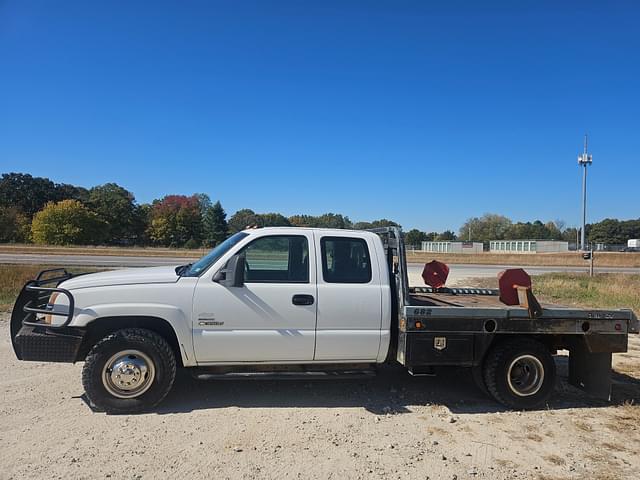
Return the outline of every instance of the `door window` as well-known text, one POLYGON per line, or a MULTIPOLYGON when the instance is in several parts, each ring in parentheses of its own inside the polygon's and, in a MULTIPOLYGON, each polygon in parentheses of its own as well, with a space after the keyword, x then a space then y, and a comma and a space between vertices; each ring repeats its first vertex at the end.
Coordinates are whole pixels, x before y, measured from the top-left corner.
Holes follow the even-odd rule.
POLYGON ((372 277, 370 257, 366 242, 362 239, 342 237, 322 237, 321 242, 323 277, 325 282, 332 283, 369 283, 372 277))
POLYGON ((286 236, 268 236, 259 238, 250 244, 244 249, 245 259, 245 283, 309 283, 309 254, 307 237, 301 236, 286 236))

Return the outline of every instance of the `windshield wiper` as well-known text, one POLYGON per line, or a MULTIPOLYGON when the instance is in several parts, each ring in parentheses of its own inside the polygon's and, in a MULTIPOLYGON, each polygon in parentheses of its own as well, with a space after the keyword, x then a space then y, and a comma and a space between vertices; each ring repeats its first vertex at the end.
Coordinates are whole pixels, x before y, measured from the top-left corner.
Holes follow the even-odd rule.
POLYGON ((182 265, 175 268, 175 271, 178 276, 182 276, 192 265, 192 263, 187 264, 183 265, 182 265))

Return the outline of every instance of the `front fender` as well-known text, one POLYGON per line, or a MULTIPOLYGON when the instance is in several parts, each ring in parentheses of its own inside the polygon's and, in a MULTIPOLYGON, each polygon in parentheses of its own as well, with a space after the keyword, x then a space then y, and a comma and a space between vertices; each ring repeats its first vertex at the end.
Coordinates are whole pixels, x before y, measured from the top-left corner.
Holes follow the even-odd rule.
POLYGON ((173 305, 154 303, 110 303, 74 309, 74 318, 69 326, 80 327, 87 327, 96 319, 108 317, 155 317, 163 319, 170 324, 176 334, 180 347, 183 365, 188 366, 195 365, 195 358, 190 320, 189 316, 181 309, 173 305))

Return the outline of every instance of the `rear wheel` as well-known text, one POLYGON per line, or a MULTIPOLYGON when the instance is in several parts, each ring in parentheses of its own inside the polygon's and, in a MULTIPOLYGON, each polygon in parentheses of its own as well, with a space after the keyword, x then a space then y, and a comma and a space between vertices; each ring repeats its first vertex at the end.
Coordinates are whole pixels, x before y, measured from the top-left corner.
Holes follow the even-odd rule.
POLYGON ((176 363, 174 353, 164 338, 154 332, 144 329, 123 329, 107 336, 95 345, 86 358, 82 376, 83 384, 86 394, 93 405, 109 413, 135 413, 151 408, 161 402, 170 390, 176 374, 176 363))
POLYGON ((537 407, 544 403, 551 395, 555 386, 556 372, 554 360, 548 349, 542 343, 529 339, 517 339, 501 343, 494 347, 488 355, 485 361, 483 371, 484 382, 489 393, 499 402, 508 407, 515 409, 528 409, 537 407))

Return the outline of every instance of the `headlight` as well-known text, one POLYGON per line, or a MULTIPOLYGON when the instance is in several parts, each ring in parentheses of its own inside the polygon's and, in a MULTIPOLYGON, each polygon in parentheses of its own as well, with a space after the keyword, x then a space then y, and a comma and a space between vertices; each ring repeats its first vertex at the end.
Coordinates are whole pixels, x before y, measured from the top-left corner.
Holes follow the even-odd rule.
MULTIPOLYGON (((55 303, 56 300, 59 295, 59 292, 55 292, 51 294, 51 295, 46 306, 47 311, 48 310, 53 310, 55 303)), ((44 323, 51 324, 52 322, 53 315, 49 314, 45 314, 43 319, 44 323)))

